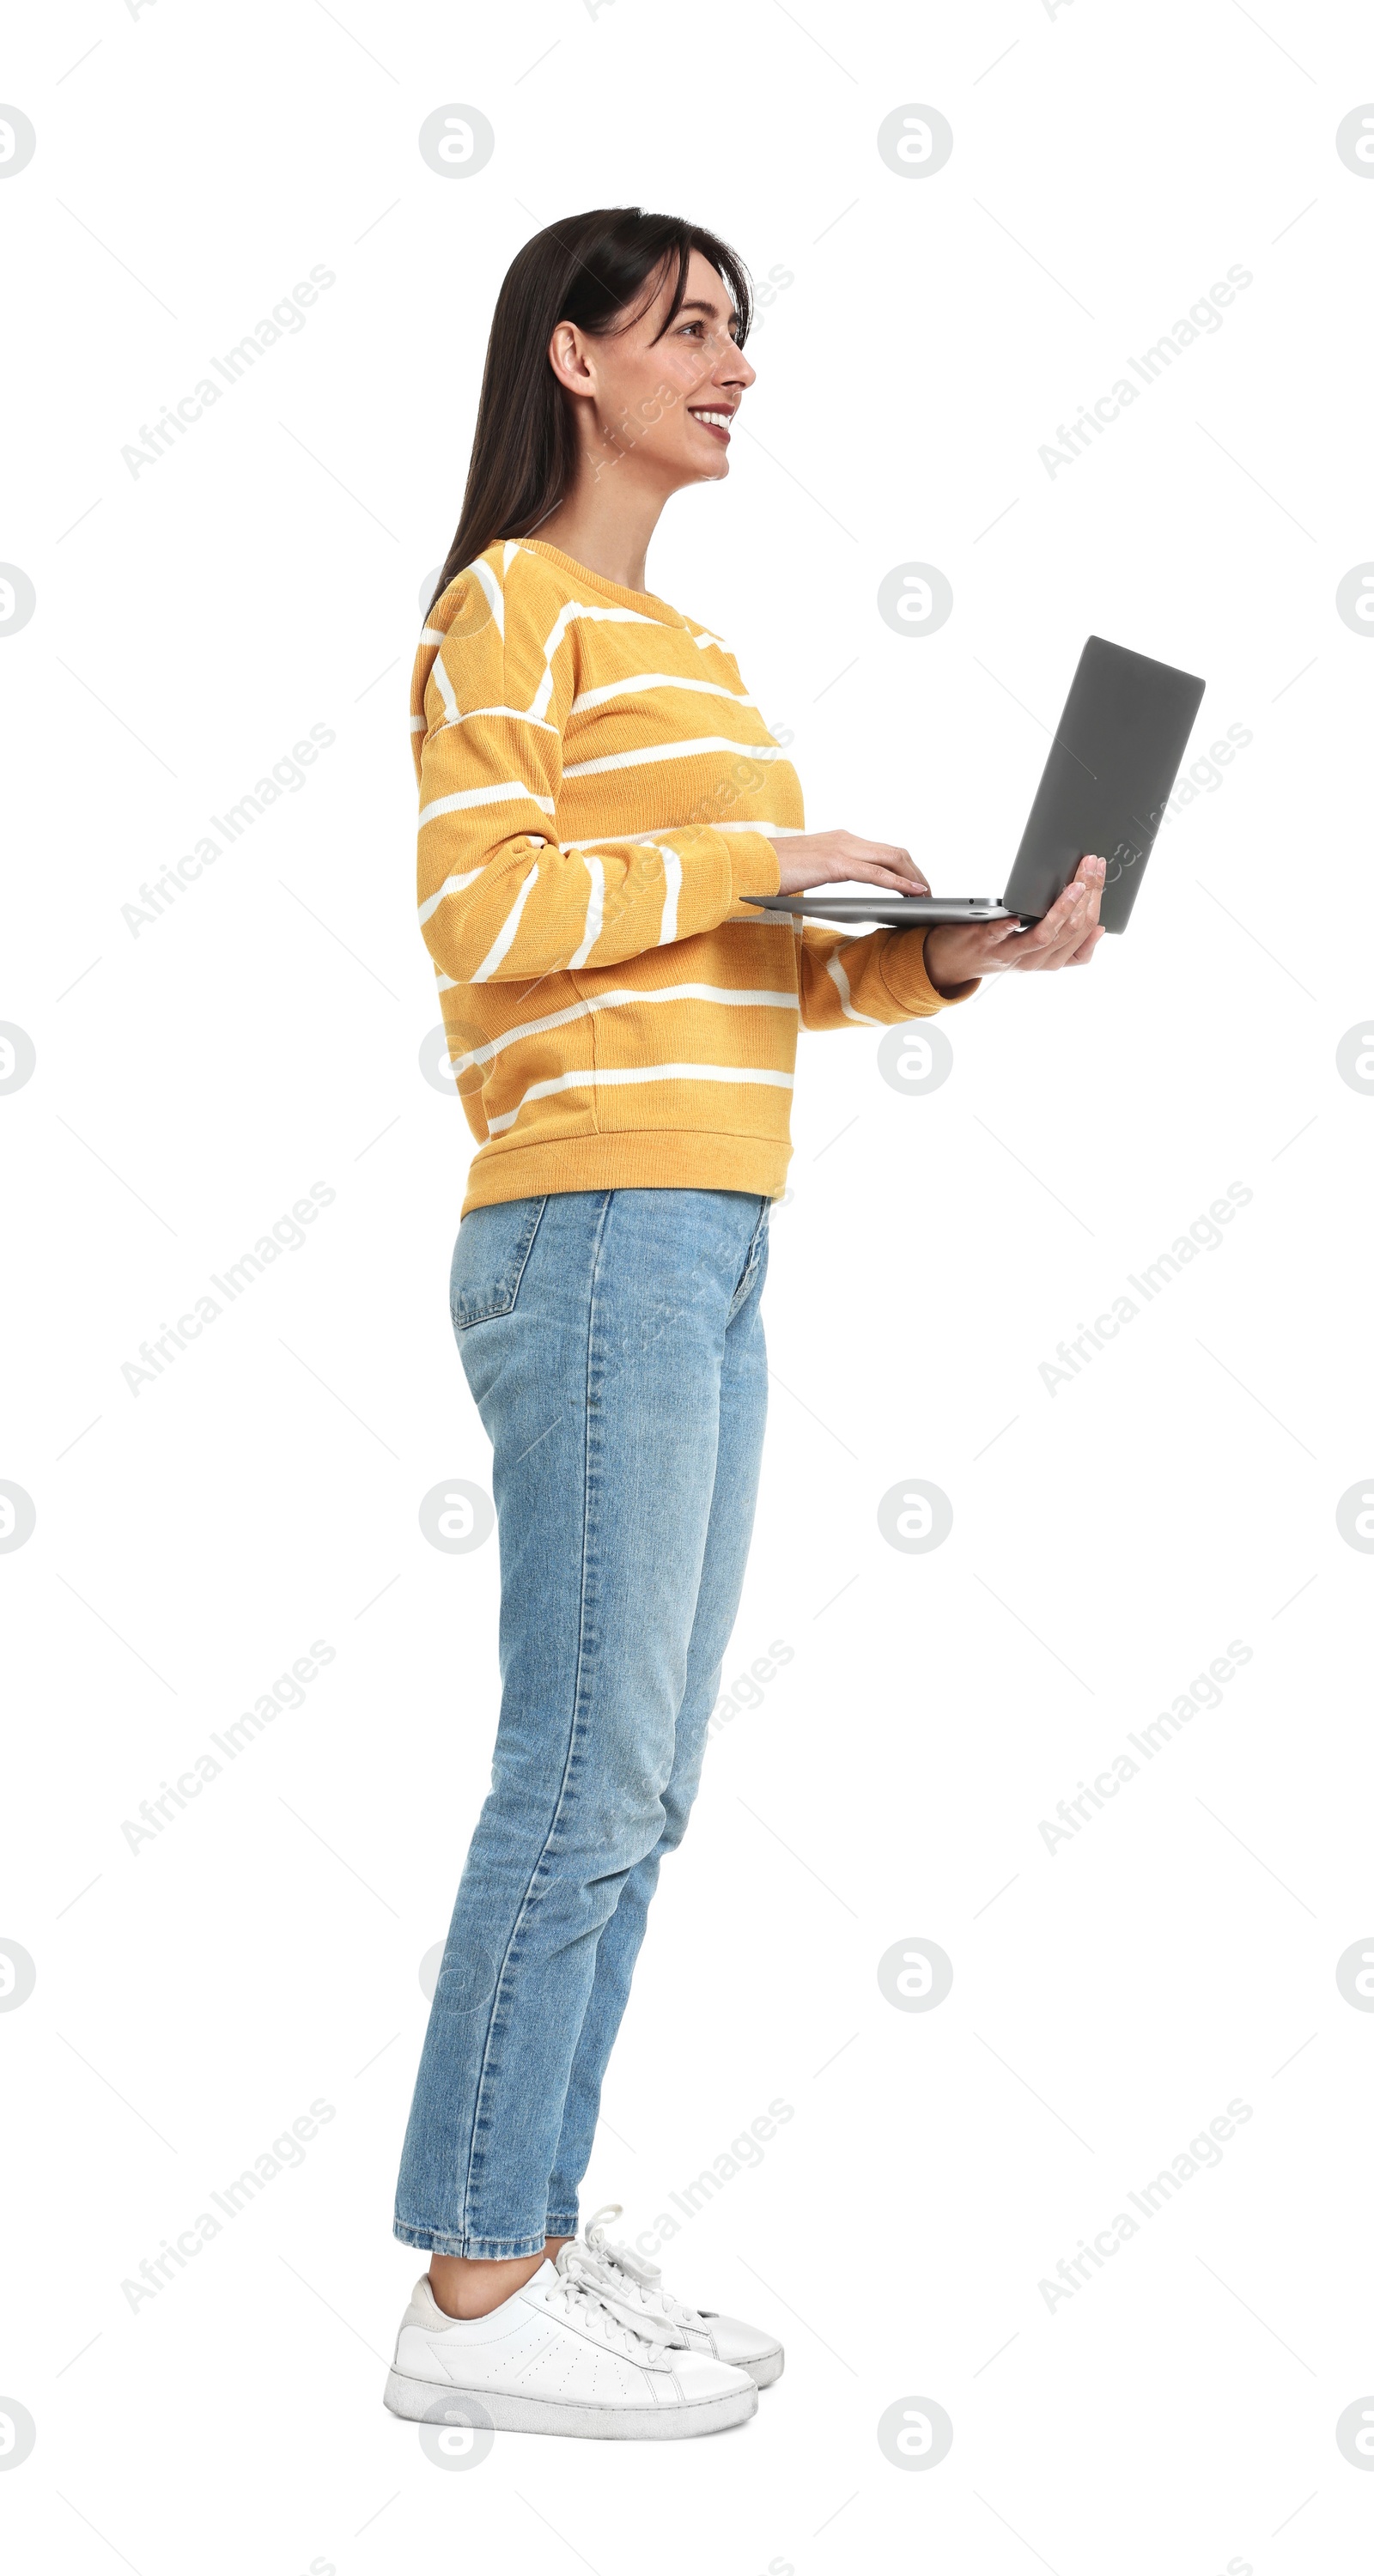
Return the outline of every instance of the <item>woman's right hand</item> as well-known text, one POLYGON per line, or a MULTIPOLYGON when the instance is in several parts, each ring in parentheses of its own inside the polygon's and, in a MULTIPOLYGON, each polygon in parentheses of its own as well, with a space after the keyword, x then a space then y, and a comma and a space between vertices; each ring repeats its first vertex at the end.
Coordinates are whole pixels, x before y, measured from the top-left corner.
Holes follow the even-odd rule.
POLYGON ((931 892, 927 880, 905 849, 871 842, 842 829, 821 834, 790 834, 774 843, 780 867, 779 893, 790 896, 827 883, 854 881, 872 884, 897 895, 922 895, 931 892))

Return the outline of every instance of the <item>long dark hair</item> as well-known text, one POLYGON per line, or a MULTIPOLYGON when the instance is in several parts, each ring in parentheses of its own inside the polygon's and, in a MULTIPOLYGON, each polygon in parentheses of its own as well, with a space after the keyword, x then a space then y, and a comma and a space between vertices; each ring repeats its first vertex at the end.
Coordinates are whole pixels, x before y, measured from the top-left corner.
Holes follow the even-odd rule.
POLYGON ((738 315, 737 340, 742 344, 751 320, 750 281, 739 255, 718 236, 681 218, 623 207, 593 210, 549 226, 523 245, 503 280, 493 316, 462 513, 433 597, 497 538, 527 536, 561 503, 571 485, 578 451, 571 406, 548 361, 548 345, 555 326, 566 319, 591 334, 627 328, 642 313, 673 263, 677 272, 672 304, 658 337, 670 327, 684 300, 692 251, 701 251, 729 287, 738 315))

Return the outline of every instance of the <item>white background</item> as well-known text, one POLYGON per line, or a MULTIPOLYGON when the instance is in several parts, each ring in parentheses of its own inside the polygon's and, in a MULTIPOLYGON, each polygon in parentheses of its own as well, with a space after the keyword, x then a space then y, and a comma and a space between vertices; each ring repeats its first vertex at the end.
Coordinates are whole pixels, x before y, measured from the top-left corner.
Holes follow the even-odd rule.
POLYGON ((4 555, 35 584, 34 616, 0 638, 14 920, 0 1009, 37 1047, 34 1077, 4 1100, 11 1388, 0 1473, 34 1497, 35 1534, 0 1563, 11 1640, 3 1922, 37 1963, 32 1999, 0 2020, 7 2072, 9 2266, 0 2384, 38 2429, 0 2499, 24 2571, 460 2568, 762 2570, 1351 2571, 1369 2566, 1374 2483, 1340 2454, 1336 2418, 1374 2388, 1367 2197, 1370 2017, 1341 1999, 1334 1963, 1374 1929, 1365 1645, 1374 1566, 1337 1531, 1337 1500, 1374 1467, 1367 1387, 1369 1101, 1337 1074, 1336 1044, 1371 1006, 1365 733, 1374 643, 1336 615, 1336 583, 1374 551, 1368 497, 1370 184, 1337 157, 1336 124, 1374 92, 1368 33, 1354 8, 990 0, 963 8, 527 0, 505 12, 299 0, 219 9, 90 0, 27 14, 3 78, 39 144, 0 192, 10 302, 4 555), (1196 752, 1237 724, 1254 740, 1164 831, 1131 930, 1083 975, 1007 980, 949 1018, 954 1072, 927 1097, 891 1088, 867 1033, 802 1041, 791 1201, 775 1213, 767 1320, 776 1379, 758 1534, 727 1679, 782 1638, 793 1661, 717 1734, 689 1843, 664 1876, 587 2187, 639 2232, 777 2096, 795 2115, 668 2250, 672 2286, 782 2328, 789 2369, 739 2434, 648 2450, 504 2436, 476 2470, 446 2475, 379 2403, 390 2338, 420 2260, 389 2237, 395 2167, 426 2009, 418 1963, 444 1932, 496 1716, 496 1546, 446 1557, 420 1534, 420 1496, 489 1462, 450 1339, 445 1280, 470 1139, 417 1060, 438 1013, 413 911, 413 785, 404 709, 421 589, 456 521, 491 302, 519 243, 562 212, 631 199, 693 215, 791 279, 766 312, 728 486, 677 501, 649 557, 652 586, 728 636, 773 728, 790 725, 811 821, 908 841, 939 887, 998 889, 1080 644, 1091 630, 1207 675, 1196 752), (1237 1638, 1252 1661, 1117 1799, 1051 1854, 1038 1824, 1237 1638), (316 1181, 337 1193, 307 1236, 137 1395, 121 1368, 316 1181), (336 1657, 274 1726, 136 1855, 120 1827, 319 1638, 336 1657), (338 736, 307 776, 137 937, 121 910, 317 722, 338 736), (120 454, 318 263, 335 285, 171 451, 135 477, 120 454), (1111 1345, 1050 1394, 1039 1367, 1235 1181, 1253 1200, 1111 1345), (134 2310, 121 2286, 318 2097, 335 2117, 255 2204, 134 2310), (1253 2114, 1209 2169, 1053 2310, 1038 2287, 1235 2098, 1253 2114), (1037 453, 1237 264, 1253 282, 1089 450, 1051 477, 1037 453), (453 182, 420 160, 420 120, 447 101, 480 106, 497 135, 487 168, 453 182), (956 605, 939 634, 896 636, 875 610, 882 576, 913 559, 944 571, 956 605), (912 181, 879 159, 879 121, 909 101, 937 105, 956 138, 944 170, 912 181), (878 1499, 915 1475, 951 1497, 953 1535, 929 1556, 884 1543, 878 1499), (883 2000, 878 1958, 924 1938, 953 1958, 953 1992, 928 2015, 883 2000), (879 2416, 919 2395, 952 2417, 950 2456, 918 2475, 883 2456, 879 2416))

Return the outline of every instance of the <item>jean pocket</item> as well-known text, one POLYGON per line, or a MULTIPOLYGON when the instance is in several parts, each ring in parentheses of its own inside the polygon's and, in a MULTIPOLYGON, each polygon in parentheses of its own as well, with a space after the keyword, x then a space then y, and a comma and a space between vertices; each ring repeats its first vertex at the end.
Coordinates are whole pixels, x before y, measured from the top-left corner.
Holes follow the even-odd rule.
POLYGON ((455 1334, 483 1321, 509 1314, 515 1306, 524 1270, 548 1200, 543 1197, 503 1202, 474 1209, 461 1221, 454 1251, 450 1283, 450 1313, 455 1334))

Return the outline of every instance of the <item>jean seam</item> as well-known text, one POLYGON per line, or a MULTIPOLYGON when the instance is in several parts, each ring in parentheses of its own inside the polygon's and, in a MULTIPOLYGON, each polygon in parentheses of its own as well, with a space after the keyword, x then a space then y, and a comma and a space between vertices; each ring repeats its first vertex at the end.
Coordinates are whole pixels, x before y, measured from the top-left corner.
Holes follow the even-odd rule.
POLYGON ((727 1326, 731 1323, 746 1300, 758 1269, 761 1256, 761 1239, 767 1222, 770 1203, 766 1198, 762 1203, 747 1253, 745 1266, 726 1315, 727 1326))
POLYGON ((500 2013, 506 1977, 563 1813, 578 1745, 586 1642, 589 1545, 592 1502, 593 1415, 591 1385, 597 1312, 597 1287, 607 1224, 615 1192, 606 1192, 603 1201, 593 1256, 588 1302, 587 1401, 584 1464, 584 1506, 582 1561, 580 1582, 578 1651, 565 1762, 549 1825, 516 1914, 497 1975, 474 2098, 472 2129, 462 2203, 464 2231, 477 2177, 484 2088, 488 2079, 493 2038, 500 2013))

